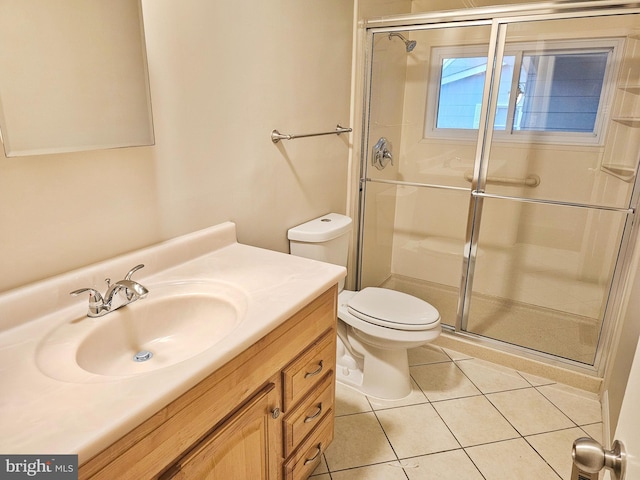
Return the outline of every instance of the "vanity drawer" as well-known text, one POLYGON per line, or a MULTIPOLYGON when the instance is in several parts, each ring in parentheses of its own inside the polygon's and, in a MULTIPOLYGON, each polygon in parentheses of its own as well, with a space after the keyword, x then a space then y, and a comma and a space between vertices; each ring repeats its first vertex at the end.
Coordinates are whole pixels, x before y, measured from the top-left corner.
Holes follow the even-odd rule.
POLYGON ((311 473, 315 470, 320 463, 322 455, 325 451, 329 444, 333 439, 334 432, 332 415, 327 415, 323 417, 316 433, 308 438, 284 465, 284 480, 306 480, 311 473))
POLYGON ((283 421, 283 432, 285 455, 286 458, 316 426, 319 425, 327 414, 332 413, 334 402, 334 393, 335 377, 332 371, 330 374, 326 375, 320 384, 314 389, 310 393, 298 406, 286 415, 283 421))
POLYGON ((332 330, 327 332, 284 369, 282 373, 283 377, 284 407, 284 411, 287 412, 311 390, 316 385, 322 380, 326 373, 334 371, 336 359, 335 332, 336 331, 332 330))

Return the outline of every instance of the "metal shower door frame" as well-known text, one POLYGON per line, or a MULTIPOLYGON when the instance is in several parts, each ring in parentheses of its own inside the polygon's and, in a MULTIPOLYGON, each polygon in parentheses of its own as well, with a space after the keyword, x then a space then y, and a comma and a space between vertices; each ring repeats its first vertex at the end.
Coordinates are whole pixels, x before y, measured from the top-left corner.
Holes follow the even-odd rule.
POLYGON ((493 134, 493 129, 497 108, 497 94, 502 68, 508 25, 517 23, 632 14, 640 14, 637 3, 625 1, 589 1, 589 9, 581 1, 562 4, 542 3, 537 5, 478 8, 471 12, 445 12, 433 14, 415 14, 367 21, 364 101, 361 158, 359 186, 360 190, 356 258, 356 285, 359 290, 362 285, 362 253, 364 238, 364 215, 367 181, 453 190, 468 190, 460 187, 368 179, 369 140, 369 115, 370 111, 373 51, 373 37, 375 33, 491 25, 488 59, 488 65, 484 88, 473 172, 470 189, 468 214, 455 328, 456 334, 472 338, 477 342, 534 359, 593 375, 602 375, 614 332, 614 320, 620 309, 625 278, 628 273, 633 241, 639 237, 640 227, 635 214, 640 198, 640 178, 636 171, 629 209, 579 203, 498 195, 485 192, 493 134), (627 214, 608 298, 593 366, 556 357, 552 355, 488 338, 467 331, 478 245, 478 238, 485 198, 490 198, 540 204, 607 210, 627 214))

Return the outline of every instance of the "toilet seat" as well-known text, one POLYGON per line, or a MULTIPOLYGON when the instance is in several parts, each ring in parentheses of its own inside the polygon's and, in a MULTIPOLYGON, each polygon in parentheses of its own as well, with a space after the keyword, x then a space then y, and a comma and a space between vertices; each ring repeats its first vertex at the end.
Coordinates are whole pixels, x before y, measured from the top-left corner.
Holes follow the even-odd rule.
POLYGON ((413 296, 389 289, 374 287, 367 287, 355 294, 347 303, 347 311, 354 316, 366 322, 383 327, 399 330, 415 331, 428 329, 439 325, 440 316, 438 311, 430 304, 413 296))

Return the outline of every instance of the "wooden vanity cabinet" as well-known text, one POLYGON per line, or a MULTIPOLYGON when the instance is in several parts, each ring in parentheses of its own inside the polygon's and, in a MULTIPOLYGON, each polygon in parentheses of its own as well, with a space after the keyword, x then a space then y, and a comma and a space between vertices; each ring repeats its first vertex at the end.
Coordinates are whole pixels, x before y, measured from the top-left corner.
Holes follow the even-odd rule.
POLYGON ((278 461, 279 453, 277 447, 279 438, 277 425, 272 422, 272 409, 277 397, 274 384, 270 383, 250 400, 249 402, 191 450, 184 458, 174 464, 160 479, 165 480, 172 479, 179 480, 200 479, 204 480, 253 479, 266 479, 277 478, 279 465, 278 461))
POLYGON ((332 287, 256 343, 109 447, 80 466, 78 478, 97 480, 115 479, 212 479, 237 480, 278 479, 295 480, 307 478, 319 464, 321 456, 333 437, 334 408, 337 288, 332 287))

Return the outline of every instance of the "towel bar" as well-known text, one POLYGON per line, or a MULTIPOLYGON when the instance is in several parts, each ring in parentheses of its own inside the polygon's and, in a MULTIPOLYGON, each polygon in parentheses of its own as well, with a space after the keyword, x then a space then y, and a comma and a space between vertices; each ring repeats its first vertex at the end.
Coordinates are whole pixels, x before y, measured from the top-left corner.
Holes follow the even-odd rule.
POLYGON ((339 123, 336 127, 335 131, 325 132, 320 133, 302 134, 282 134, 277 130, 274 129, 271 133, 271 139, 273 143, 277 143, 281 140, 290 140, 298 138, 310 137, 326 135, 340 135, 341 133, 345 133, 352 132, 352 128, 342 127, 339 123))

